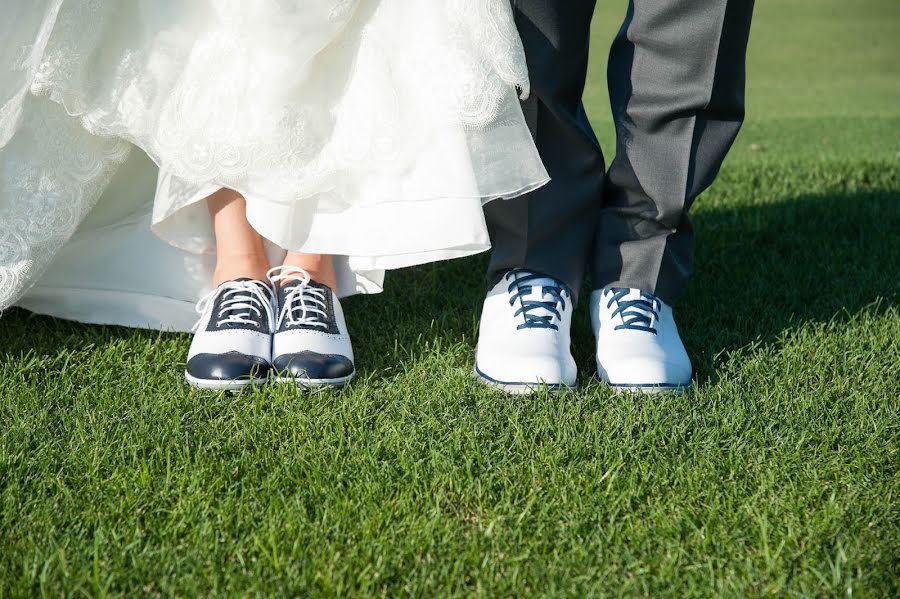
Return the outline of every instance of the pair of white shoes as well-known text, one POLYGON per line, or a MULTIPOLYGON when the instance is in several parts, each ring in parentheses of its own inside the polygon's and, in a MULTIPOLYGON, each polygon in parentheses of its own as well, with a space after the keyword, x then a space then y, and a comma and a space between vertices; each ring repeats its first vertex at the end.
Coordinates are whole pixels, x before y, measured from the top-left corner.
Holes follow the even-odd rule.
POLYGON ((185 370, 185 378, 193 387, 217 390, 236 390, 271 380, 293 383, 305 387, 328 385, 340 386, 352 379, 355 374, 352 346, 339 300, 329 287, 313 281, 307 271, 291 266, 279 266, 268 271, 266 280, 240 279, 224 282, 197 303, 198 319, 185 370))
MULTIPOLYGON (((570 347, 570 332, 573 309, 571 293, 564 284, 552 278, 523 269, 511 270, 488 294, 482 312, 475 367, 476 374, 488 384, 510 393, 530 393, 541 387, 559 389, 576 387, 577 371, 570 347)), ((677 329, 671 308, 655 296, 637 289, 606 287, 592 293, 590 299, 591 322, 596 340, 596 361, 598 377, 619 391, 662 392, 682 392, 691 386, 692 366, 677 329)))

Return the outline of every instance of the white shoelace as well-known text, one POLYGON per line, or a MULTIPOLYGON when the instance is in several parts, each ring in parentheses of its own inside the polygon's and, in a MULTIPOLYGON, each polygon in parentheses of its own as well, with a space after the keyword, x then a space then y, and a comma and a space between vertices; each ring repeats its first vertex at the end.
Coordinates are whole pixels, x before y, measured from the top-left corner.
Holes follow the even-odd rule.
POLYGON ((259 323, 254 319, 254 315, 258 318, 265 314, 267 322, 274 328, 274 315, 273 311, 274 293, 271 287, 259 281, 226 281, 198 301, 195 308, 200 317, 197 323, 192 327, 192 331, 196 331, 203 320, 203 316, 209 307, 220 295, 223 297, 218 314, 213 316, 217 326, 228 324, 250 325, 258 327, 259 323))
POLYGON ((288 290, 285 296, 284 303, 280 308, 276 325, 276 329, 280 329, 286 318, 289 325, 305 325, 325 328, 329 328, 326 296, 326 290, 310 286, 311 277, 307 271, 298 267, 287 265, 271 268, 266 275, 274 285, 284 281, 299 281, 300 283, 288 290))

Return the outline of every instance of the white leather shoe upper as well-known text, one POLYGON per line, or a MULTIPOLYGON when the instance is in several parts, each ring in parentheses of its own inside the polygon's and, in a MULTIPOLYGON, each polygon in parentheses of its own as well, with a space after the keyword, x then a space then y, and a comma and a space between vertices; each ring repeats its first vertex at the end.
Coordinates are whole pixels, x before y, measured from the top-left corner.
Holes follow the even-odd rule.
POLYGON ((573 308, 571 294, 564 284, 549 277, 518 269, 511 271, 492 288, 485 299, 481 318, 475 365, 476 373, 487 382, 509 392, 530 392, 541 385, 570 387, 576 385, 577 371, 570 347, 570 331, 573 308))
POLYGON ((617 388, 650 391, 681 390, 691 385, 692 366, 675 324, 672 308, 653 295, 635 289, 607 287, 593 292, 590 301, 591 322, 596 339, 596 360, 599 377, 617 388))

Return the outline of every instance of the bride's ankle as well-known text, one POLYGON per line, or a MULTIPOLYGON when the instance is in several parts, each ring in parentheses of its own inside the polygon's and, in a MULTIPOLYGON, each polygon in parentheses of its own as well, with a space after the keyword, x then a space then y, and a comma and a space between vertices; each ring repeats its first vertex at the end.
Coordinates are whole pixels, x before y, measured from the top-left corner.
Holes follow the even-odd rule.
POLYGON ((268 269, 268 264, 264 256, 253 254, 251 255, 238 255, 218 256, 213 276, 213 286, 217 286, 226 281, 242 278, 246 278, 258 280, 266 280, 266 273, 268 269))
POLYGON ((318 283, 326 285, 336 292, 337 282, 332 256, 324 254, 304 254, 289 252, 286 257, 283 264, 286 266, 294 266, 302 269, 309 273, 311 279, 318 283))

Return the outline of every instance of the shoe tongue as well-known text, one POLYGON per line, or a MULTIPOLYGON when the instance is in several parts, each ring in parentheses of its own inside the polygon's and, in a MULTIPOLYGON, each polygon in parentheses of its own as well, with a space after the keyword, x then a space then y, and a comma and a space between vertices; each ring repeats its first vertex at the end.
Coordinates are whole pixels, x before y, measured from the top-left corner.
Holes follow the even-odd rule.
MULTIPOLYGON (((227 305, 222 305, 221 317, 224 318, 248 313, 247 305, 256 305, 258 309, 258 298, 249 291, 245 289, 237 289, 231 288, 227 293, 226 300, 238 300, 236 301, 228 301, 227 305)), ((254 284, 263 287, 267 286, 265 282, 260 280, 247 277, 239 277, 241 278, 232 279, 222 284, 232 283, 247 284, 254 284)), ((256 315, 251 309, 250 313, 256 315)))
MULTIPOLYGON (((258 279, 251 278, 245 277, 240 277, 242 278, 233 279, 227 282, 234 283, 241 283, 245 290, 247 287, 254 286, 258 287, 263 288, 269 287, 271 289, 266 282, 258 279)), ((245 291, 244 294, 250 293, 249 291, 245 291)), ((239 294, 242 292, 235 292, 239 294)))
MULTIPOLYGON (((548 293, 544 293, 545 288, 552 288, 556 290, 562 288, 561 283, 550 277, 541 277, 522 282, 519 289, 523 292, 519 297, 520 301, 529 302, 554 302, 555 296, 548 293)), ((548 308, 543 306, 537 306, 533 305, 527 308, 527 314, 532 317, 547 317, 556 318, 558 315, 548 308)))
MULTIPOLYGON (((620 298, 620 301, 625 300, 631 301, 632 300, 642 300, 648 302, 655 303, 656 297, 650 294, 643 292, 639 289, 635 288, 627 288, 627 293, 620 298)), ((613 291, 622 290, 620 289, 613 289, 613 291)))
POLYGON ((246 277, 239 277, 225 282, 228 283, 255 284, 261 286, 267 286, 267 283, 263 280, 246 277))
POLYGON ((559 287, 559 283, 553 279, 549 277, 541 277, 530 282, 528 282, 534 286, 538 286, 542 287, 546 286, 559 287))
POLYGON ((524 289, 529 287, 531 288, 529 293, 523 293, 522 297, 529 299, 540 299, 543 295, 543 291, 544 287, 560 288, 560 283, 552 278, 550 277, 542 277, 537 279, 533 279, 522 283, 521 287, 524 289))
MULTIPOLYGON (((284 292, 286 292, 303 285, 303 279, 292 279, 294 278, 282 281, 279 285, 279 289, 284 292)), ((307 287, 319 289, 324 289, 326 286, 310 279, 306 284, 307 287)))
POLYGON ((313 280, 309 280, 304 286, 302 279, 292 279, 281 282, 278 287, 277 291, 279 304, 283 307, 287 304, 288 295, 301 287, 305 287, 306 290, 298 292, 294 297, 293 307, 298 307, 301 297, 312 298, 328 301, 331 292, 328 286, 317 282, 313 280), (308 293, 313 289, 322 291, 320 293, 308 293))
MULTIPOLYGON (((660 305, 659 301, 653 296, 643 292, 639 289, 631 288, 627 288, 627 292, 618 299, 617 303, 620 309, 616 317, 624 324, 633 323, 648 327, 652 325, 655 320, 659 318, 658 310, 660 305)), ((621 292, 624 288, 613 288, 612 293, 621 292)), ((617 307, 614 304, 612 308, 617 307)))

